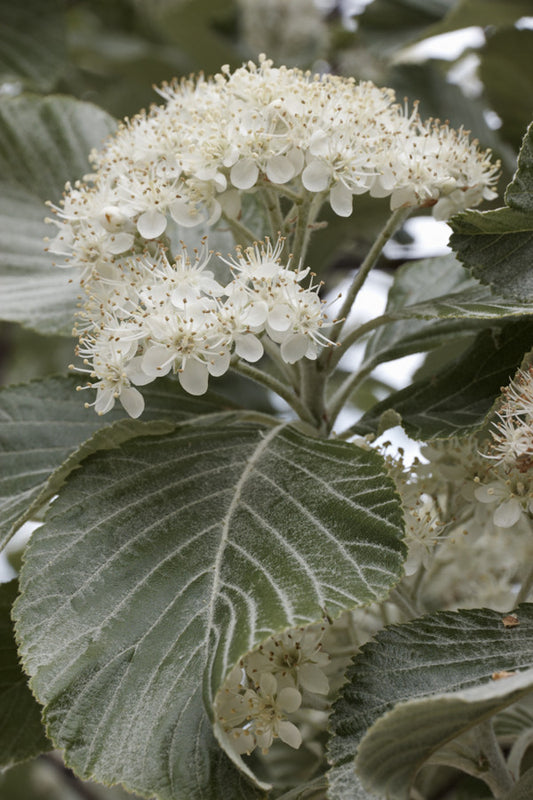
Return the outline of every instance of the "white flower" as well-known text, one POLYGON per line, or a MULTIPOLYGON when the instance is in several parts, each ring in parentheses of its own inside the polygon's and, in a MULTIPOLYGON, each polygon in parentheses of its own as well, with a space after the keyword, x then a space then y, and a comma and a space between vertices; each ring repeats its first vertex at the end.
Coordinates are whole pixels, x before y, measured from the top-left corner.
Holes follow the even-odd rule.
POLYGON ((267 672, 272 673, 277 678, 278 684, 299 687, 318 694, 327 694, 329 690, 329 683, 323 669, 329 662, 329 656, 321 650, 321 641, 323 629, 301 628, 287 631, 277 636, 272 637, 256 651, 250 654, 246 660, 246 672, 254 682, 258 682, 258 677, 267 672))

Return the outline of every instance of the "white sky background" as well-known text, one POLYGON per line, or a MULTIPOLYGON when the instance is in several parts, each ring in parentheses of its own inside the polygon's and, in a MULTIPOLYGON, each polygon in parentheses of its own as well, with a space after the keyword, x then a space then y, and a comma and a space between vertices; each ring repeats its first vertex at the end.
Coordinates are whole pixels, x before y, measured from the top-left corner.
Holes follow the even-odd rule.
MULTIPOLYGON (((420 217, 407 221, 405 228, 414 240, 411 245, 402 246, 390 241, 385 250, 388 257, 396 259, 404 256, 410 258, 422 258, 443 255, 450 251, 447 245, 451 230, 446 223, 437 221, 430 217, 420 217)), ((465 49, 481 47, 485 39, 482 29, 477 26, 433 37, 402 52, 401 61, 419 62, 432 58, 451 60, 457 59, 465 49)), ((360 323, 381 314, 385 307, 386 297, 392 278, 384 273, 375 273, 370 275, 358 298, 353 314, 355 319, 360 323)), ((423 355, 412 355, 378 367, 374 374, 398 390, 411 383, 412 376, 423 360, 423 355)), ((472 53, 451 70, 450 79, 464 86, 466 94, 476 95, 480 88, 475 75, 477 57, 472 53)), ((4 554, 18 550, 27 540, 38 524, 29 522, 25 524, 0 555, 0 582, 7 581, 16 576, 4 554)), ((418 446, 407 437, 399 427, 386 432, 381 439, 392 440, 395 447, 405 447, 407 460, 412 460, 419 451, 418 446)), ((344 0, 342 10, 344 23, 348 29, 355 29, 356 21, 351 19, 351 15, 359 13, 370 0, 344 0)), ((355 346, 342 363, 355 366, 359 363, 364 345, 360 345, 358 350, 355 346)), ((346 411, 340 415, 336 428, 340 431, 353 422, 353 416, 346 411)), ((334 6, 336 0, 315 0, 315 4, 326 13, 334 6)), ((518 20, 516 28, 533 28, 533 16, 518 20)), ((488 125, 499 126, 499 118, 495 115, 487 119, 488 125)), ((342 285, 337 291, 343 291, 342 285)))

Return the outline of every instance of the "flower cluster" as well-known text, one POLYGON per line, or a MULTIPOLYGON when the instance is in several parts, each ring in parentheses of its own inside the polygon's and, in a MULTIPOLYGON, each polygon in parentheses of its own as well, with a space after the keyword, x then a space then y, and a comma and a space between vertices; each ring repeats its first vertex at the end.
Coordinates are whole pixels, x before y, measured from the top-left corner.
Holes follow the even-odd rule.
POLYGON ((266 643, 243 659, 231 672, 215 700, 216 720, 233 750, 238 754, 249 753, 257 746, 267 753, 275 738, 279 739, 294 748, 298 748, 303 740, 299 728, 286 717, 301 709, 307 695, 328 695, 329 682, 323 669, 329 662, 329 657, 321 648, 322 628, 309 627, 289 630, 278 636, 272 636, 266 643))
POLYGON ((94 408, 100 415, 110 410, 118 398, 131 417, 140 416, 145 401, 136 386, 144 385, 172 371, 176 373, 183 389, 194 396, 207 392, 209 376, 221 376, 229 369, 232 356, 250 362, 257 362, 264 353, 262 341, 265 337, 277 345, 284 363, 291 364, 304 357, 315 359, 320 346, 329 342, 322 329, 328 323, 323 301, 318 296, 318 285, 305 288, 301 284, 309 270, 295 270, 280 264, 283 242, 280 238, 274 247, 269 240, 237 252, 237 256, 224 261, 231 267, 233 279, 223 286, 206 267, 211 255, 204 244, 192 261, 184 245, 180 255, 171 263, 163 247, 152 257, 147 251, 142 256, 125 258, 106 274, 96 273, 86 284, 87 297, 79 326, 80 343, 77 351, 93 381, 86 386, 97 390, 94 408))
POLYGON ((231 74, 228 68, 208 81, 203 76, 165 85, 159 90, 166 103, 121 125, 102 152, 92 154, 94 173, 73 187, 69 186, 61 206, 55 209, 59 231, 49 249, 66 257, 66 262, 89 271, 103 269, 119 255, 142 250, 145 243, 172 231, 173 223, 187 227, 214 223, 222 216, 237 219, 243 195, 266 187, 299 204, 316 198, 319 207, 327 197, 336 215, 351 215, 353 196, 369 192, 373 197, 390 197, 391 207, 435 205, 435 213, 442 218, 492 197, 498 166, 490 162, 489 151, 481 152, 464 131, 456 131, 434 121, 422 122, 415 111, 411 112, 397 104, 392 90, 331 75, 315 75, 284 67, 276 68, 263 56, 258 66, 251 62, 231 74))
POLYGON ((519 370, 517 376, 503 391, 503 401, 497 414, 497 419, 491 432, 492 438, 488 454, 494 463, 490 480, 477 486, 474 493, 477 501, 488 505, 494 509, 494 523, 500 527, 509 528, 515 525, 524 514, 528 515, 533 513, 533 367, 526 370, 519 370))

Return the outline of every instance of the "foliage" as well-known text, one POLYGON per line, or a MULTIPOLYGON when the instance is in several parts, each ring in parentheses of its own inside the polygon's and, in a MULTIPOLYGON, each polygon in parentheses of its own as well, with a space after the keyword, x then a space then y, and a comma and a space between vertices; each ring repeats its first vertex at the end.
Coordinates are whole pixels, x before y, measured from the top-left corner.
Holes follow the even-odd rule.
POLYGON ((87 797, 114 800, 140 795, 168 800, 369 800, 373 797, 436 800, 526 800, 533 784, 533 528, 533 332, 530 265, 533 219, 530 29, 516 22, 530 10, 523 0, 374 0, 360 10, 352 31, 341 2, 327 13, 308 1, 121 0, 33 1, 0 9, 0 300, 2 376, 18 379, 0 390, 0 548, 22 548, 20 576, 0 586, 0 769, 0 798, 69 800, 72 786, 87 797), (462 59, 410 61, 410 46, 474 24, 483 26, 484 43, 473 49, 483 90, 474 97, 450 80, 462 59), (425 218, 451 219, 453 253, 397 263, 389 243, 410 241, 409 217, 425 218), (384 311, 365 307, 368 274, 375 266, 393 272, 384 311), (404 376, 397 390, 384 367, 414 353, 425 357, 418 377, 404 376), (395 443, 397 425, 418 442, 413 463, 395 443), (406 107, 394 105, 391 92, 345 79, 351 74, 410 96, 406 107), (162 83, 192 72, 218 73, 218 78, 162 83), (505 202, 498 208, 493 185, 501 168, 505 202), (28 521, 37 524, 29 542, 20 542, 28 521), (305 69, 335 73, 312 80, 305 69), (275 51, 276 66, 257 56, 275 51))

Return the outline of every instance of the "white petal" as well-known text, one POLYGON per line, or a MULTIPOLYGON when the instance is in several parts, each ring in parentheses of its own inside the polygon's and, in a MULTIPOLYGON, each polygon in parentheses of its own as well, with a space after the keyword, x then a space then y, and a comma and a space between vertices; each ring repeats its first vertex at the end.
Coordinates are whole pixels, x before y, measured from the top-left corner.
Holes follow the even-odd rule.
POLYGON ((282 332, 287 330, 290 324, 289 307, 282 304, 276 304, 268 314, 268 323, 271 328, 276 331, 282 332))
POLYGON ((261 673, 259 680, 259 686, 261 691, 264 696, 271 697, 276 694, 277 688, 277 682, 274 676, 270 673, 261 673))
POLYGON ((131 382, 137 385, 146 385, 154 380, 154 375, 148 375, 144 370, 142 366, 143 362, 143 356, 135 356, 128 364, 126 370, 127 376, 131 382))
POLYGON ((283 184, 291 180, 295 173, 294 167, 291 161, 286 156, 281 155, 272 157, 268 160, 266 168, 266 175, 271 182, 277 184, 283 184))
POLYGON ((165 231, 167 224, 167 219, 164 214, 156 210, 150 210, 141 214, 137 222, 137 227, 140 234, 146 239, 153 239, 159 236, 165 231))
POLYGON ((235 218, 239 215, 241 208, 241 201, 239 192, 235 189, 229 189, 222 194, 217 198, 222 210, 227 216, 235 218))
MULTIPOLYGON (((131 234, 123 232, 112 235, 109 239, 106 249, 112 254, 117 255, 129 250, 132 246, 134 241, 134 236, 131 234)), ((165 219, 165 225, 166 223, 166 217, 165 219)), ((149 238, 148 236, 143 238, 149 238)))
POLYGON ((253 363, 257 361, 262 357, 264 350, 263 346, 259 339, 252 333, 248 333, 235 336, 235 351, 238 356, 249 362, 253 363))
POLYGON ((306 334, 296 333, 293 334, 284 341, 281 346, 281 356, 286 363, 292 364, 304 357, 306 355, 308 344, 308 340, 306 334))
POLYGON ((258 177, 259 171, 258 167, 252 159, 242 159, 231 168, 230 175, 230 180, 235 187, 242 190, 248 189, 255 185, 258 177))
POLYGON ((226 373, 229 368, 231 357, 229 351, 224 351, 224 352, 210 356, 210 360, 208 364, 208 371, 212 376, 217 377, 226 373))
POLYGON ((331 189, 329 197, 331 208, 338 216, 345 217, 349 217, 352 213, 352 194, 340 181, 331 189))
POLYGON ((498 506, 494 513, 493 518, 494 524, 500 527, 506 528, 510 528, 520 519, 521 513, 521 506, 519 502, 516 498, 512 498, 498 506))
POLYGON ((170 371, 172 364, 172 353, 168 348, 161 345, 155 345, 149 348, 142 359, 142 371, 149 376, 157 377, 165 375, 170 371))
POLYGON ((331 178, 331 170, 327 165, 320 161, 314 160, 306 166, 302 173, 302 182, 305 188, 309 191, 316 192, 325 190, 329 186, 331 178))
POLYGON ((321 129, 317 129, 311 136, 309 142, 309 152, 313 155, 327 157, 329 150, 329 145, 330 137, 326 132, 321 129))
POLYGON ((281 721, 278 726, 278 733, 281 740, 295 749, 299 748, 301 744, 302 738, 300 731, 294 724, 288 721, 281 721))
POLYGON ((179 381, 183 389, 190 394, 197 396, 205 394, 208 387, 209 372, 206 364, 195 359, 189 358, 182 369, 178 374, 179 381))
POLYGON ((143 396, 138 390, 133 387, 124 387, 120 394, 120 401, 123 407, 130 417, 135 418, 139 417, 143 412, 145 404, 143 396))
POLYGON ((302 701, 302 697, 299 691, 292 687, 286 687, 280 690, 277 697, 277 702, 283 711, 287 713, 292 713, 300 707, 302 701))
POLYGON ((170 213, 175 222, 184 227, 193 227, 202 223, 205 221, 205 214, 199 213, 195 205, 188 202, 181 198, 177 198, 169 207, 170 213))
POLYGON ((329 690, 329 682, 325 674, 317 665, 309 663, 304 663, 298 670, 298 675, 301 685, 306 689, 312 692, 320 694, 328 694, 329 690))
POLYGON ((114 390, 111 388, 103 389, 97 388, 97 398, 94 406, 95 410, 98 414, 105 414, 113 408, 115 404, 114 390))
POLYGON ((287 157, 291 162, 293 166, 294 175, 300 174, 303 168, 305 159, 302 151, 298 148, 294 148, 287 153, 287 157))
POLYGON ((242 317, 243 323, 252 327, 256 327, 264 325, 267 319, 268 313, 268 307, 266 303, 262 301, 252 302, 244 311, 242 317))
POLYGON ((248 754, 252 752, 256 744, 255 738, 251 732, 243 729, 236 729, 231 731, 227 734, 231 744, 230 745, 235 752, 240 755, 247 753, 248 754))

